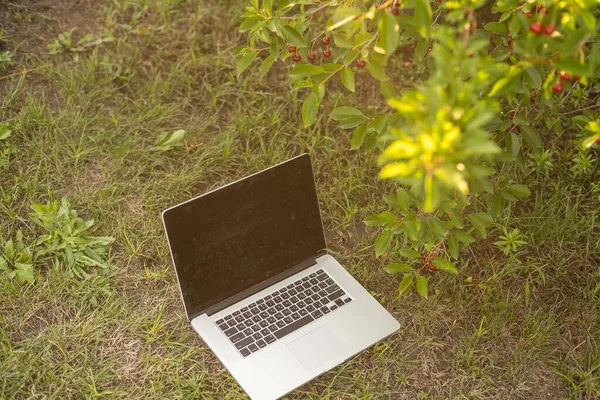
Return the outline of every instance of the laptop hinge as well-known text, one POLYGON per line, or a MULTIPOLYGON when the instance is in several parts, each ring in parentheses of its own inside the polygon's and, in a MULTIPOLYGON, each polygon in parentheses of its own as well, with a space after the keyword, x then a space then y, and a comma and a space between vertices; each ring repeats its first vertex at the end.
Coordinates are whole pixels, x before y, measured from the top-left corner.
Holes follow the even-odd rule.
POLYGON ((214 314, 246 298, 295 274, 316 264, 316 259, 327 253, 324 249, 314 256, 300 263, 295 266, 284 271, 279 274, 272 277, 237 294, 214 305, 194 315, 189 315, 190 321, 197 316, 205 313, 209 316, 214 314))

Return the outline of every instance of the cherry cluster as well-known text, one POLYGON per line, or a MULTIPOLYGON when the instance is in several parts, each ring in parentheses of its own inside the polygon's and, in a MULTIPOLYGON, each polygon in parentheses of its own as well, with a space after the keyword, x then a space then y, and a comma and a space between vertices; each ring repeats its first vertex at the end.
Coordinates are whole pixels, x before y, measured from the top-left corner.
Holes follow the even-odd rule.
MULTIPOLYGON (((329 58, 332 54, 329 48, 330 40, 329 36, 324 36, 321 40, 322 45, 326 48, 322 52, 322 56, 325 58, 329 58)), ((301 62, 302 58, 298 52, 297 47, 292 45, 288 45, 288 53, 295 53, 292 59, 296 63, 301 62)), ((358 68, 362 68, 366 65, 366 61, 359 58, 356 61, 356 65, 358 68)), ((316 60, 316 54, 311 50, 307 56, 308 60, 312 62, 312 61, 316 60)))

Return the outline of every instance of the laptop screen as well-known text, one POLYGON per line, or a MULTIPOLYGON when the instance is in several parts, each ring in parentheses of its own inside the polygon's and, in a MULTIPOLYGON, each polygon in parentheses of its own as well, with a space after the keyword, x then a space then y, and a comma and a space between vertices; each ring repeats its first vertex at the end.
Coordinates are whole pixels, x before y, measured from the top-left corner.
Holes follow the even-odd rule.
POLYGON ((310 159, 308 155, 303 155, 164 211, 163 218, 169 243, 188 316, 192 318, 211 306, 307 260, 326 247, 310 159))

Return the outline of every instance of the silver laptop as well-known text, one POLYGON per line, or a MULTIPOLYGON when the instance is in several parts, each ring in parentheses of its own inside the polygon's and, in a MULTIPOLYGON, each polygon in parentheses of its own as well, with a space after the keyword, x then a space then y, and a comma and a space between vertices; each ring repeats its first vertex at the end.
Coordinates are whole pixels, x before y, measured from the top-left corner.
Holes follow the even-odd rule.
POLYGON ((327 251, 310 157, 305 154, 165 210, 162 216, 186 314, 193 327, 250 397, 255 400, 277 399, 397 331, 400 325, 327 251))

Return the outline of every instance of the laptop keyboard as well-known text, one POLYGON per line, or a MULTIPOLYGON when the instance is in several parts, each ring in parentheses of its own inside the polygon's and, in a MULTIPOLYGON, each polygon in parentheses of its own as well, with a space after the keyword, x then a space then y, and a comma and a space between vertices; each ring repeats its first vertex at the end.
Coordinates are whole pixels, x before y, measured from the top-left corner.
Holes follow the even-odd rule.
POLYGON ((353 301, 333 280, 325 271, 321 269, 292 283, 287 286, 264 297, 259 300, 228 315, 215 323, 244 358, 274 343, 278 340, 319 318, 353 301))

